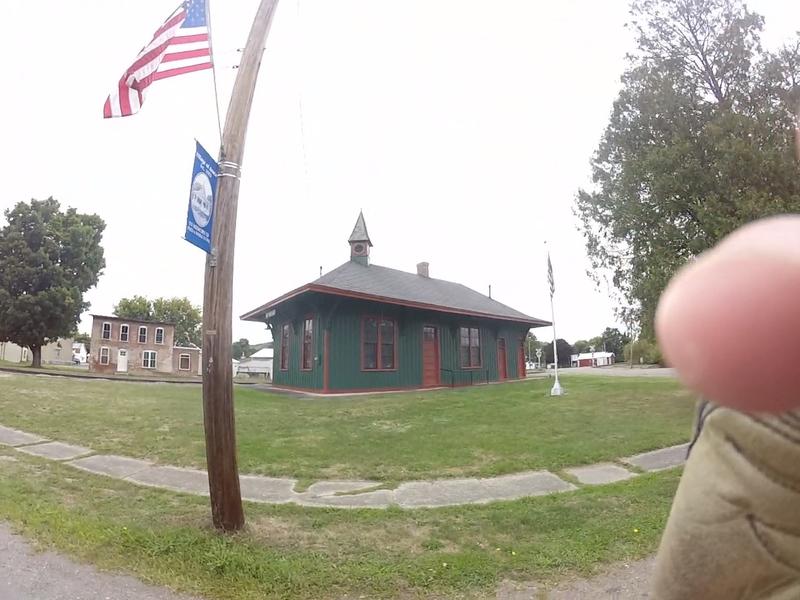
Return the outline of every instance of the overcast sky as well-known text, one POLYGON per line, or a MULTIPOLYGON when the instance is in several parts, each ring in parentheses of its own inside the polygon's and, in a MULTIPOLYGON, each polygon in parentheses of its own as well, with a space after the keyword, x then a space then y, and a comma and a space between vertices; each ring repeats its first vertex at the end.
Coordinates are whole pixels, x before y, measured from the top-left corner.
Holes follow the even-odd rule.
MULTIPOLYGON (((485 293, 491 283, 494 298, 535 317, 550 318, 543 241, 550 241, 556 281, 556 322, 559 336, 571 341, 594 336, 615 322, 607 289, 598 289, 585 273, 589 265, 572 210, 575 191, 589 182, 589 161, 606 124, 633 39, 626 27, 626 1, 440 0, 281 0, 271 29, 250 120, 239 201, 234 290, 234 339, 268 340, 264 326, 238 321, 239 315, 338 266, 349 258, 348 236, 362 208, 374 246, 371 259, 377 264, 412 271, 418 261, 430 261, 431 276, 460 282, 485 293)), ((124 119, 102 120, 102 103, 126 67, 176 5, 176 0, 3 0, 0 40, 4 82, 0 103, 1 161, 6 172, 0 206, 3 210, 22 200, 54 196, 65 205, 101 215, 108 225, 103 240, 107 265, 97 287, 88 293, 92 313, 110 313, 118 299, 129 295, 185 296, 202 305, 204 253, 183 240, 195 137, 215 156, 219 141, 210 70, 154 83, 139 114, 124 119)), ((228 0, 211 5, 218 81, 224 116, 237 62, 259 0, 228 0)), ((773 48, 800 27, 800 3, 777 0, 753 0, 748 6, 766 16, 765 44, 773 48)), ((90 319, 85 316, 79 329, 89 331, 90 319)), ((536 332, 541 339, 551 335, 550 328, 536 332)))

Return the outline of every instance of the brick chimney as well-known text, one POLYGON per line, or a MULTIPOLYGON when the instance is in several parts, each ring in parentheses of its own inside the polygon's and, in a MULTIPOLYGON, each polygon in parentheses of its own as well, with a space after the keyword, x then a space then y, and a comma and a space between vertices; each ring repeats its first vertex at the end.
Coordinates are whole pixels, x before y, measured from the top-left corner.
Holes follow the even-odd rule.
POLYGON ((417 264, 417 274, 424 277, 429 278, 429 262, 421 262, 417 264))

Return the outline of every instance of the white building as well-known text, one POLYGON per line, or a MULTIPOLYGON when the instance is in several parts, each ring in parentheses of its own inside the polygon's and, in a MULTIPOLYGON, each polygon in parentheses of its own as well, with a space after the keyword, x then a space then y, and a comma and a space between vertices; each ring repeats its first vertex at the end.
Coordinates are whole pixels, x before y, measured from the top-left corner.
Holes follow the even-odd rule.
POLYGON ((589 352, 571 355, 571 367, 599 367, 614 364, 615 360, 615 355, 611 352, 589 352))
MULTIPOLYGON (((60 339, 45 345, 41 347, 41 356, 42 364, 58 364, 67 365, 72 363, 72 353, 73 341, 70 339, 60 339)), ((30 362, 32 358, 32 352, 26 347, 22 347, 12 342, 0 342, 0 361, 15 363, 26 364, 30 362)))
POLYGON ((73 342, 72 347, 72 353, 73 361, 77 364, 85 364, 87 361, 88 353, 85 344, 81 342, 73 342))
POLYGON ((254 354, 239 361, 238 370, 238 374, 263 375, 271 382, 273 375, 273 348, 263 348, 254 354))

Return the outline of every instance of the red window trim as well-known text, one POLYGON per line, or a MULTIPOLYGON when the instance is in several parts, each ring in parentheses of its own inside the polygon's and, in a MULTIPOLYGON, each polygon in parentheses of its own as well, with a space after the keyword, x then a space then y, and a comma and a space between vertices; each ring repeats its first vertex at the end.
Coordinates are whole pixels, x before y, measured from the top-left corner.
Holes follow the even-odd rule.
POLYGON ((290 360, 290 351, 291 329, 290 323, 284 323, 281 327, 281 344, 280 367, 280 371, 288 371, 290 360), (286 335, 284 341, 284 332, 288 327, 288 335, 286 335), (283 360, 285 352, 285 359, 286 357, 285 366, 283 360))
MULTIPOLYGON (((483 343, 480 326, 459 326, 458 338, 459 340, 459 362, 461 370, 477 370, 482 368, 483 348, 483 343), (474 329, 478 329, 479 351, 479 360, 477 365, 464 366, 461 355, 461 332, 460 330, 465 328, 469 330, 474 329)), ((470 344, 469 348, 471 354, 471 334, 469 334, 470 344)))
POLYGON ((361 372, 394 372, 398 370, 398 362, 397 343, 399 332, 396 318, 388 317, 378 314, 364 314, 361 319, 360 349, 361 361, 361 372), (365 321, 370 318, 376 319, 378 323, 377 328, 377 341, 376 362, 377 368, 366 368, 364 358, 364 337, 365 321), (393 344, 394 364, 393 368, 380 368, 381 360, 381 350, 382 346, 380 330, 380 320, 389 321, 393 322, 394 334, 393 344))
POLYGON ((314 362, 314 315, 312 314, 304 316, 303 323, 301 345, 301 355, 300 370, 302 371, 309 372, 313 370, 314 362), (310 360, 311 367, 305 368, 305 351, 306 347, 305 342, 305 323, 310 320, 311 322, 311 329, 310 360))

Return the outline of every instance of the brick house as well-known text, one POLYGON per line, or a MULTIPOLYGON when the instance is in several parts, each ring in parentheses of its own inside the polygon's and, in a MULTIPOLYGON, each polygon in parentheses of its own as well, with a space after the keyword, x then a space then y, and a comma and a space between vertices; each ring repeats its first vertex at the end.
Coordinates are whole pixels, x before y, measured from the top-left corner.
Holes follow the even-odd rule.
POLYGON ((93 319, 91 334, 91 353, 89 357, 89 370, 98 373, 127 373, 141 375, 152 375, 156 373, 164 373, 182 376, 196 376, 200 374, 200 349, 194 346, 175 346, 175 324, 166 322, 145 321, 102 315, 92 315, 93 319))

